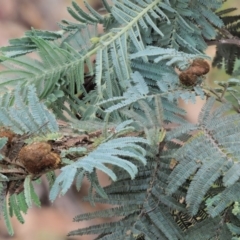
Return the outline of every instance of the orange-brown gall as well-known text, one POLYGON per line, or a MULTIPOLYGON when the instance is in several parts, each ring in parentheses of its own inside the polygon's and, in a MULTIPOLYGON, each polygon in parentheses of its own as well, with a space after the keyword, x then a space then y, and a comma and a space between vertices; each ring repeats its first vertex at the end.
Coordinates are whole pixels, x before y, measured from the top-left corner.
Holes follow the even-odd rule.
POLYGON ((186 86, 193 86, 197 85, 198 81, 198 77, 199 77, 208 73, 210 69, 210 67, 208 63, 202 59, 195 59, 187 70, 183 71, 179 74, 179 79, 182 84, 186 86))
POLYGON ((190 73, 186 72, 182 72, 179 76, 179 79, 182 84, 186 86, 193 86, 197 84, 197 75, 190 73))
POLYGON ((202 59, 195 59, 191 65, 191 67, 187 70, 190 71, 194 74, 198 76, 204 75, 208 73, 210 69, 210 67, 208 63, 202 59))
POLYGON ((20 151, 18 155, 19 160, 29 173, 36 174, 43 172, 46 170, 51 169, 56 169, 60 164, 60 158, 58 154, 51 152, 52 147, 49 143, 43 142, 36 142, 29 145, 23 147, 20 151))

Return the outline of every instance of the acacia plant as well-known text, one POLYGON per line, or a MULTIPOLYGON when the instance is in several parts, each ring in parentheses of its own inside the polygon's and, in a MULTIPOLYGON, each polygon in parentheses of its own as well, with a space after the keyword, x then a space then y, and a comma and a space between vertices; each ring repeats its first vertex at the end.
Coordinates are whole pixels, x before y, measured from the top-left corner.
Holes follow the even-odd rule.
POLYGON ((161 239, 177 240, 240 239, 240 179, 240 98, 239 91, 240 87, 238 60, 240 52, 239 16, 228 15, 235 9, 219 10, 225 0, 113 0, 109 3, 103 0, 104 14, 99 14, 85 1, 88 12, 84 12, 74 1, 68 9, 75 21, 63 20, 59 25, 60 31, 52 32, 33 29, 26 32, 24 37, 10 40, 10 45, 1 49, 0 61, 6 70, 0 72, 0 144, 1 150, 0 175, 1 211, 10 235, 14 234, 10 218, 15 215, 22 224, 29 207, 41 204, 32 184, 45 174, 49 182, 49 196, 51 201, 64 194, 74 185, 80 190, 84 177, 90 182, 89 192, 85 199, 93 203, 106 203, 112 205, 110 209, 78 215, 73 221, 81 221, 97 218, 121 217, 111 222, 72 231, 69 235, 99 234, 98 239, 144 239, 148 240, 161 239), (231 75, 228 81, 218 82, 212 87, 205 80, 210 68, 206 60, 211 60, 204 52, 208 45, 217 44, 217 52, 213 62, 214 66, 222 67, 231 75), (198 96, 206 101, 196 125, 185 120, 185 111, 178 106, 178 101, 195 102, 198 96), (100 186, 97 173, 98 169, 110 177, 111 184, 105 187, 100 186), (60 169, 60 175, 55 175, 55 169, 60 169), (99 26, 104 29, 99 33, 99 26))

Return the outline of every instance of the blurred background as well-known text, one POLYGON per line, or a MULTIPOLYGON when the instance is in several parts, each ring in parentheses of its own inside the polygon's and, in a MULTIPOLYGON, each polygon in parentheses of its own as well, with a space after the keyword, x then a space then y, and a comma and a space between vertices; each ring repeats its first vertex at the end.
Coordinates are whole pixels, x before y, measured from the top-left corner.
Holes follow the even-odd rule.
MULTIPOLYGON (((37 29, 52 30, 58 30, 57 22, 59 22, 63 19, 71 19, 67 11, 67 6, 71 6, 71 0, 0 0, 0 46, 8 44, 8 39, 11 38, 21 37, 23 35, 24 31, 29 29, 32 27, 37 29)), ((99 9, 101 5, 101 0, 87 0, 95 9, 99 9)), ((84 8, 83 0, 76 0, 77 3, 84 8)))
MULTIPOLYGON (((89 204, 81 202, 81 197, 87 193, 87 183, 83 186, 81 191, 78 193, 72 188, 65 197, 60 198, 53 204, 48 201, 48 186, 44 179, 42 184, 37 186, 37 191, 42 201, 43 205, 41 209, 33 207, 25 217, 25 224, 21 225, 16 219, 13 219, 13 223, 15 234, 12 238, 7 234, 5 226, 0 218, 0 240, 12 239, 13 240, 75 240, 81 239, 88 240, 93 239, 93 237, 65 237, 69 231, 84 227, 86 227, 91 224, 98 224, 102 220, 76 223, 72 222, 73 217, 81 213, 97 210, 92 208, 89 204)), ((0 0, 0 46, 7 45, 9 39, 23 36, 24 32, 32 27, 36 29, 55 30, 59 30, 57 23, 64 19, 74 20, 69 15, 66 9, 71 4, 71 0, 0 0)), ((197 122, 198 113, 205 101, 199 100, 196 105, 190 104, 179 103, 188 111, 188 119, 193 122, 197 122)), ((229 78, 223 71, 214 69, 208 75, 207 81, 222 80, 229 78)), ((229 0, 224 4, 223 8, 235 7, 239 8, 238 13, 240 13, 240 0, 229 0)), ((101 0, 87 0, 97 10, 101 8, 101 0)), ((215 52, 215 47, 211 46, 207 51, 207 54, 213 57, 215 52)), ((103 185, 109 184, 107 180, 104 176, 100 176, 103 185)), ((83 0, 75 0, 80 5, 84 8, 83 0)), ((98 210, 108 206, 97 205, 98 210)), ((236 10, 233 14, 237 14, 236 10)))

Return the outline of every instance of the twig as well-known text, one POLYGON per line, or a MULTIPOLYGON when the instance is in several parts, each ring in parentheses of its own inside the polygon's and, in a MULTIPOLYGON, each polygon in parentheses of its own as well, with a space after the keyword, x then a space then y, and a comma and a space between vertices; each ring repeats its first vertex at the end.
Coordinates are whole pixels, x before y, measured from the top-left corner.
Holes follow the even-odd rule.
POLYGON ((235 45, 240 46, 240 39, 230 33, 227 29, 221 28, 217 28, 218 30, 225 38, 217 40, 213 40, 207 41, 205 42, 209 45, 208 46, 220 44, 231 44, 235 45))
POLYGON ((27 173, 23 170, 19 169, 0 169, 0 173, 3 173, 1 174, 6 173, 14 173, 25 174, 27 173))
MULTIPOLYGON (((227 103, 227 101, 224 97, 225 91, 226 93, 227 87, 226 89, 224 88, 223 92, 220 97, 219 95, 214 89, 210 88, 204 87, 204 89, 212 93, 217 97, 216 100, 222 103, 227 103)), ((240 109, 232 104, 232 108, 238 113, 240 113, 240 109)), ((209 93, 205 92, 206 96, 210 97, 211 95, 209 93)))
POLYGON ((232 39, 224 39, 214 40, 206 41, 207 45, 210 46, 220 44, 231 44, 235 45, 240 46, 240 39, 236 38, 232 39))
POLYGON ((227 82, 226 85, 225 85, 222 93, 220 99, 222 100, 226 92, 229 85, 227 82))
POLYGON ((227 29, 223 28, 217 28, 220 33, 225 36, 229 39, 233 39, 236 37, 230 33, 227 29))

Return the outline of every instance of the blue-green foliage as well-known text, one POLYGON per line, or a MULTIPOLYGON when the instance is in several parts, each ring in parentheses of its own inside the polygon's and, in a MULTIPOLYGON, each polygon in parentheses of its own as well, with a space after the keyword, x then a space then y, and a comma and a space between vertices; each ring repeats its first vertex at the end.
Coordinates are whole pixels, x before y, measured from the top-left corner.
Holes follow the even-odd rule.
MULTIPOLYGON (((86 2, 86 6, 92 11, 88 15, 73 2, 73 6, 67 10, 78 22, 72 23, 64 20, 60 25, 64 31, 60 33, 45 32, 33 30, 26 33, 26 37, 33 44, 25 43, 13 45, 19 53, 26 46, 34 46, 39 54, 41 61, 28 61, 24 58, 16 59, 7 56, 14 56, 11 49, 3 48, 2 50, 6 57, 2 57, 2 61, 10 69, 1 73, 0 79, 3 87, 18 82, 25 84, 30 82, 36 85, 39 96, 47 100, 56 113, 60 116, 62 111, 68 110, 64 104, 66 102, 70 104, 72 112, 79 112, 83 118, 93 117, 97 114, 104 115, 103 109, 96 105, 99 101, 121 96, 129 87, 128 83, 134 68, 134 62, 130 59, 129 55, 138 51, 142 51, 149 45, 173 49, 195 54, 201 54, 206 47, 202 35, 209 40, 215 33, 213 25, 221 27, 223 22, 210 10, 216 9, 222 4, 218 1, 213 1, 213 5, 203 4, 197 1, 140 1, 114 1, 111 7, 104 0, 104 6, 109 13, 102 16, 92 10, 86 2), (86 90, 83 85, 84 79, 84 74, 95 75, 94 81, 97 89, 86 95, 86 90), (103 24, 107 30, 106 34, 99 36, 97 30, 97 23, 103 24), (89 58, 96 53, 95 69, 89 58), (48 41, 62 37, 60 41, 51 43, 48 41), (76 97, 84 95, 86 100, 81 101, 76 97), (88 68, 88 72, 84 71, 84 63, 88 68), (196 7, 200 4, 200 8, 196 7)), ((194 101, 194 94, 187 94, 185 89, 175 89, 178 87, 177 76, 170 68, 167 72, 157 64, 152 66, 153 70, 159 72, 159 77, 165 76, 165 79, 174 79, 174 90, 176 94, 169 94, 168 98, 173 100, 178 96, 194 101)), ((163 80, 158 86, 166 85, 171 90, 170 84, 163 80)), ((154 78, 148 77, 145 81, 150 84, 154 78)), ((147 63, 147 55, 142 59, 147 63)), ((143 72, 139 72, 145 77, 143 72)), ((119 117, 116 113, 114 117, 119 117)))
POLYGON ((19 134, 34 133, 42 134, 50 132, 58 132, 58 126, 54 115, 51 113, 49 111, 44 104, 40 102, 36 94, 36 90, 34 86, 30 85, 30 86, 24 88, 24 89, 19 86, 12 92, 8 92, 0 97, 1 106, 0 111, 0 125, 6 127, 10 129, 14 132, 19 134))
MULTIPOLYGON (((147 164, 145 159, 146 151, 144 147, 148 146, 149 142, 143 138, 137 137, 120 137, 136 129, 131 125, 133 121, 129 120, 117 125, 113 133, 109 134, 107 138, 99 141, 98 146, 95 150, 89 153, 85 148, 80 147, 70 148, 61 152, 62 162, 66 165, 71 164, 62 168, 62 172, 56 180, 52 178, 52 174, 48 173, 48 179, 52 188, 49 199, 54 200, 60 190, 63 196, 71 186, 76 176, 76 187, 80 190, 84 175, 88 178, 91 183, 91 189, 106 197, 105 193, 98 182, 96 173, 96 169, 103 171, 115 181, 117 180, 117 176, 111 168, 105 165, 117 166, 120 169, 124 169, 133 179, 137 173, 137 163, 147 164), (68 156, 74 154, 75 158, 68 159, 68 156)), ((50 134, 59 131, 57 123, 55 118, 39 99, 36 95, 35 88, 31 85, 25 88, 19 86, 12 92, 4 94, 1 99, 2 105, 2 111, 0 115, 1 125, 12 130, 14 132, 22 135, 31 134, 40 136, 32 139, 42 141, 53 140, 48 138, 49 135, 54 137, 57 134, 50 134)), ((38 197, 35 192, 32 184, 33 176, 29 175, 22 169, 18 169, 14 170, 15 164, 10 163, 12 160, 10 156, 0 155, 5 164, 9 164, 8 168, 4 165, 0 165, 1 189, 1 195, 3 198, 2 205, 5 200, 6 182, 15 183, 17 187, 21 187, 22 183, 24 189, 23 193, 26 210, 34 204, 40 207, 40 202, 38 197), (19 182, 14 175, 14 171, 27 175, 23 181, 21 176, 19 182), (9 178, 1 173, 12 173, 9 178)), ((15 193, 10 196, 9 206, 1 207, 4 211, 4 217, 9 233, 13 234, 10 218, 15 215, 22 224, 24 220, 21 214, 22 209, 18 205, 19 197, 22 197, 22 193, 17 195, 15 193)), ((0 138, 0 149, 4 148, 7 142, 7 138, 0 138)), ((14 149, 17 155, 20 149, 14 149)), ((24 141, 29 142, 31 138, 24 141)), ((40 177, 40 174, 35 177, 40 177)))
POLYGON ((219 214, 230 204, 239 198, 234 190, 236 183, 238 186, 239 174, 239 131, 240 127, 239 122, 239 116, 236 114, 225 115, 227 108, 230 108, 230 105, 223 105, 211 113, 211 110, 215 101, 212 97, 207 103, 203 109, 199 117, 199 123, 195 125, 190 125, 187 127, 170 135, 169 140, 173 137, 177 139, 182 137, 180 135, 187 134, 192 135, 181 148, 174 153, 173 157, 178 161, 178 165, 174 169, 169 178, 169 183, 166 191, 170 194, 174 193, 185 181, 191 177, 192 180, 189 186, 186 201, 189 206, 189 211, 193 216, 198 212, 200 205, 204 198, 204 197, 216 180, 221 177, 223 186, 227 187, 225 190, 214 197, 210 204, 208 204, 207 211, 214 217, 219 214), (194 130, 195 134, 191 134, 194 130), (199 194, 195 194, 196 190, 199 194))
POLYGON ((131 232, 132 236, 139 236, 143 233, 146 239, 186 239, 210 239, 220 235, 222 239, 231 239, 230 226, 222 218, 222 211, 229 215, 233 224, 240 224, 231 213, 231 204, 238 201, 239 175, 237 166, 238 152, 238 134, 239 114, 226 115, 226 110, 230 109, 230 105, 223 105, 212 112, 212 108, 215 101, 212 97, 204 107, 200 115, 198 124, 186 124, 179 128, 175 129, 166 135, 165 142, 166 151, 162 151, 160 142, 160 156, 148 156, 148 164, 144 167, 140 167, 137 175, 133 181, 122 171, 118 172, 120 179, 104 189, 108 197, 107 199, 98 194, 94 197, 94 202, 106 203, 119 206, 119 207, 88 214, 83 214, 76 216, 75 221, 80 221, 100 217, 106 218, 115 216, 124 217, 118 222, 92 226, 88 228, 80 229, 70 232, 70 235, 81 235, 93 233, 103 233, 108 234, 101 239, 110 239, 117 234, 121 234, 123 240, 125 232, 131 232), (177 161, 173 170, 171 166, 172 158, 177 161), (219 224, 222 224, 221 232, 217 231, 219 224), (178 140, 183 141, 184 145, 177 144, 178 140), (221 127, 227 123, 226 128, 221 127))
MULTIPOLYGON (((145 147, 148 146, 149 142, 143 138, 135 137, 123 137, 121 138, 110 139, 105 142, 103 142, 93 151, 88 154, 85 148, 73 148, 62 152, 63 161, 70 161, 67 156, 69 154, 75 154, 75 158, 73 162, 69 165, 62 168, 62 172, 57 178, 52 188, 50 193, 50 197, 51 201, 55 200, 59 192, 64 195, 71 186, 75 178, 77 179, 76 184, 77 189, 80 189, 81 183, 84 176, 90 177, 93 176, 95 177, 91 179, 96 181, 90 181, 93 186, 98 193, 98 188, 100 188, 95 171, 96 169, 100 170, 109 176, 113 181, 117 181, 117 177, 112 169, 112 165, 113 166, 123 169, 130 175, 133 180, 137 173, 137 165, 130 161, 136 161, 141 163, 145 165, 146 161, 145 157, 146 153, 145 147), (78 157, 82 155, 86 155, 87 156, 78 157), (144 147, 140 145, 142 144, 146 146, 144 147)), ((132 121, 129 121, 116 127, 115 132, 116 137, 119 134, 126 132, 128 125, 132 121)), ((103 191, 104 196, 106 196, 103 191)))
MULTIPOLYGON (((118 205, 111 209, 77 216, 76 221, 87 220, 99 217, 121 217, 120 221, 102 224, 72 231, 69 235, 100 234, 99 239, 180 239, 184 240, 229 239, 237 237, 240 225, 238 216, 233 214, 233 204, 239 201, 239 136, 240 129, 238 113, 227 114, 232 105, 224 104, 213 110, 216 99, 210 98, 202 110, 197 124, 188 123, 184 118, 185 113, 177 104, 180 97, 186 102, 195 102, 197 95, 203 99, 213 93, 218 101, 222 102, 226 92, 234 96, 238 103, 237 92, 232 87, 238 85, 239 80, 231 80, 226 84, 218 84, 224 88, 206 92, 202 86, 205 76, 199 76, 200 80, 193 86, 187 87, 179 82, 179 72, 187 70, 194 59, 207 59, 203 52, 207 46, 205 41, 215 38, 217 29, 223 28, 223 21, 214 13, 222 4, 222 0, 124 0, 120 1, 114 0, 110 4, 105 0, 101 0, 107 14, 101 15, 86 2, 87 14, 74 1, 68 11, 75 20, 74 22, 63 20, 59 25, 62 30, 56 33, 36 30, 28 31, 25 37, 10 41, 11 46, 2 48, 1 61, 7 70, 0 72, 1 111, 0 116, 1 124, 20 134, 29 133, 39 134, 58 131, 56 120, 44 104, 59 118, 70 120, 76 134, 93 129, 102 131, 102 135, 89 147, 73 147, 59 151, 63 166, 60 175, 56 177, 51 170, 47 175, 51 187, 50 198, 53 202, 59 195, 64 195, 75 181, 77 190, 80 190, 84 177, 90 182, 89 194, 86 198, 92 203, 97 202, 118 205), (102 171, 109 176, 112 182, 108 187, 101 187, 96 170, 102 171), (33 60, 26 55, 30 52, 36 52, 40 60, 33 60), (17 88, 4 94, 7 87, 14 87, 18 84, 17 88), (105 31, 100 34, 97 29, 100 23, 105 31), (95 57, 94 64, 91 57, 95 57)), ((10 208, 6 203, 2 206, 9 233, 13 233, 9 216, 14 215, 23 223, 22 213, 34 203, 39 205, 38 199, 34 192, 30 176, 26 176, 23 182, 25 190, 18 195, 14 194, 10 197, 10 208)), ((2 195, 6 186, 4 180, 0 188, 2 195)), ((0 141, 4 148, 6 139, 0 141)))
MULTIPOLYGON (((2 95, 0 99, 1 104, 0 117, 0 126, 11 130, 15 133, 27 136, 34 135, 42 136, 51 132, 55 132, 59 131, 55 116, 48 110, 44 104, 40 102, 36 94, 36 90, 34 86, 31 85, 24 88, 17 86, 15 90, 11 92, 9 91, 2 95)), ((23 169, 13 163, 11 165, 12 155, 15 158, 19 151, 18 144, 14 145, 12 152, 6 156, 5 153, 9 146, 6 144, 8 139, 6 138, 0 138, 0 148, 2 149, 0 157, 1 162, 0 169, 0 191, 1 197, 0 214, 4 216, 4 220, 8 229, 9 234, 13 235, 13 231, 10 218, 14 216, 22 223, 24 223, 24 219, 21 212, 26 213, 28 208, 32 206, 32 202, 39 206, 40 202, 38 197, 36 194, 32 185, 32 177, 26 174, 23 169), (21 174, 25 174, 27 175, 24 181, 24 192, 17 194, 12 194, 9 198, 5 196, 10 186, 14 183, 18 189, 23 184, 21 176, 19 181, 18 179, 13 173, 18 173, 19 170, 21 174)), ((24 143, 23 143, 19 145, 21 149, 24 143)))

